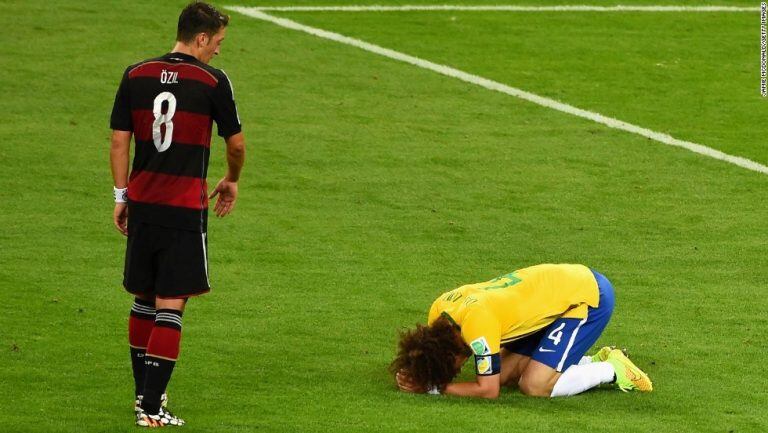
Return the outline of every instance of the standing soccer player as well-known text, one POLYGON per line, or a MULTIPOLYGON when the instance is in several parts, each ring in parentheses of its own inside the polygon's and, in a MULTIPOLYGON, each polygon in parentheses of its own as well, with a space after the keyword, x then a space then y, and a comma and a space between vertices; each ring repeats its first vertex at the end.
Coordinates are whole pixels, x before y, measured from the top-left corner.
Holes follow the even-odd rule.
POLYGON ((129 318, 129 340, 136 396, 136 424, 145 427, 160 427, 185 423, 166 409, 165 391, 179 354, 183 312, 188 298, 208 292, 207 221, 208 199, 218 196, 214 209, 217 216, 224 217, 233 210, 238 192, 237 184, 244 161, 245 145, 231 84, 225 73, 207 65, 219 51, 230 18, 206 3, 194 2, 183 9, 179 17, 176 43, 171 53, 127 67, 119 87, 111 116, 111 166, 114 183, 114 225, 127 239, 123 286, 136 297, 129 318), (209 197, 206 181, 213 121, 226 143, 228 170, 209 197), (131 135, 135 140, 135 153, 129 178, 128 173, 131 135))

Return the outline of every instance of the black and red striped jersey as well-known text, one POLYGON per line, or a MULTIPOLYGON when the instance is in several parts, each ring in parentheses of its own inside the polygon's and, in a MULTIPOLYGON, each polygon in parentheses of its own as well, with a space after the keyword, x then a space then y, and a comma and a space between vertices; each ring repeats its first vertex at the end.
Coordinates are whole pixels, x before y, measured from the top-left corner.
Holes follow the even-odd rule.
POLYGON ((161 57, 147 60, 128 67, 124 74, 114 102, 111 118, 111 129, 134 132, 135 152, 128 187, 129 219, 169 227, 205 232, 207 228, 208 193, 206 180, 210 151, 212 124, 216 122, 219 136, 227 138, 241 131, 241 124, 238 116, 231 83, 224 72, 201 62, 192 56, 180 53, 170 53, 161 57))

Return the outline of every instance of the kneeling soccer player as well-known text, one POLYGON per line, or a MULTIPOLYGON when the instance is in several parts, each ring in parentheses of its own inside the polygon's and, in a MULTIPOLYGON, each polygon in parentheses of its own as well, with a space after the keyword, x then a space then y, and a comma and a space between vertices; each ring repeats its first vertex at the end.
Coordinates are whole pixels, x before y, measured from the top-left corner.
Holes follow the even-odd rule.
POLYGON ((613 383, 622 391, 637 390, 647 392, 652 390, 651 380, 618 349, 604 347, 591 357, 583 355, 596 341, 609 321, 614 307, 613 287, 606 277, 582 265, 562 264, 542 264, 518 270, 486 282, 466 285, 442 294, 431 306, 427 326, 422 325, 401 335, 397 356, 391 365, 399 388, 407 392, 494 398, 498 397, 501 386, 517 386, 525 395, 547 397, 568 396, 578 394, 602 384, 613 383), (475 382, 451 382, 470 355, 474 356, 477 377, 475 382))

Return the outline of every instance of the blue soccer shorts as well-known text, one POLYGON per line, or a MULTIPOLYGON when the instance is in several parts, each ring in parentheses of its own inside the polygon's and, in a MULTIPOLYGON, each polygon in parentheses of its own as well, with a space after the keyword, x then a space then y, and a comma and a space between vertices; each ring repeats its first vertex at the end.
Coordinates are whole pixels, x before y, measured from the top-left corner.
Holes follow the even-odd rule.
POLYGON ((592 271, 598 284, 599 294, 599 303, 597 308, 589 307, 587 317, 583 319, 563 318, 556 320, 547 327, 524 338, 502 345, 509 351, 530 357, 535 360, 551 367, 557 371, 562 372, 572 365, 577 364, 591 346, 595 343, 610 320, 614 307, 614 291, 611 283, 606 277, 593 270, 592 271))

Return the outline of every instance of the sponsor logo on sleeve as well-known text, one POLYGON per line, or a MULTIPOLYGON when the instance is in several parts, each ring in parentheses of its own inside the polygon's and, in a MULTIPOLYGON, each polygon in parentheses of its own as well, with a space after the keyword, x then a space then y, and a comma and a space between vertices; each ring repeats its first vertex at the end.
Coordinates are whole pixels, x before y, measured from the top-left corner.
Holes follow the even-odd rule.
POLYGON ((477 356, 476 359, 476 366, 477 374, 481 375, 485 375, 491 373, 492 369, 492 363, 491 356, 477 356))
POLYGON ((474 354, 477 355, 487 355, 491 353, 490 348, 485 337, 479 337, 471 342, 470 345, 474 354))

